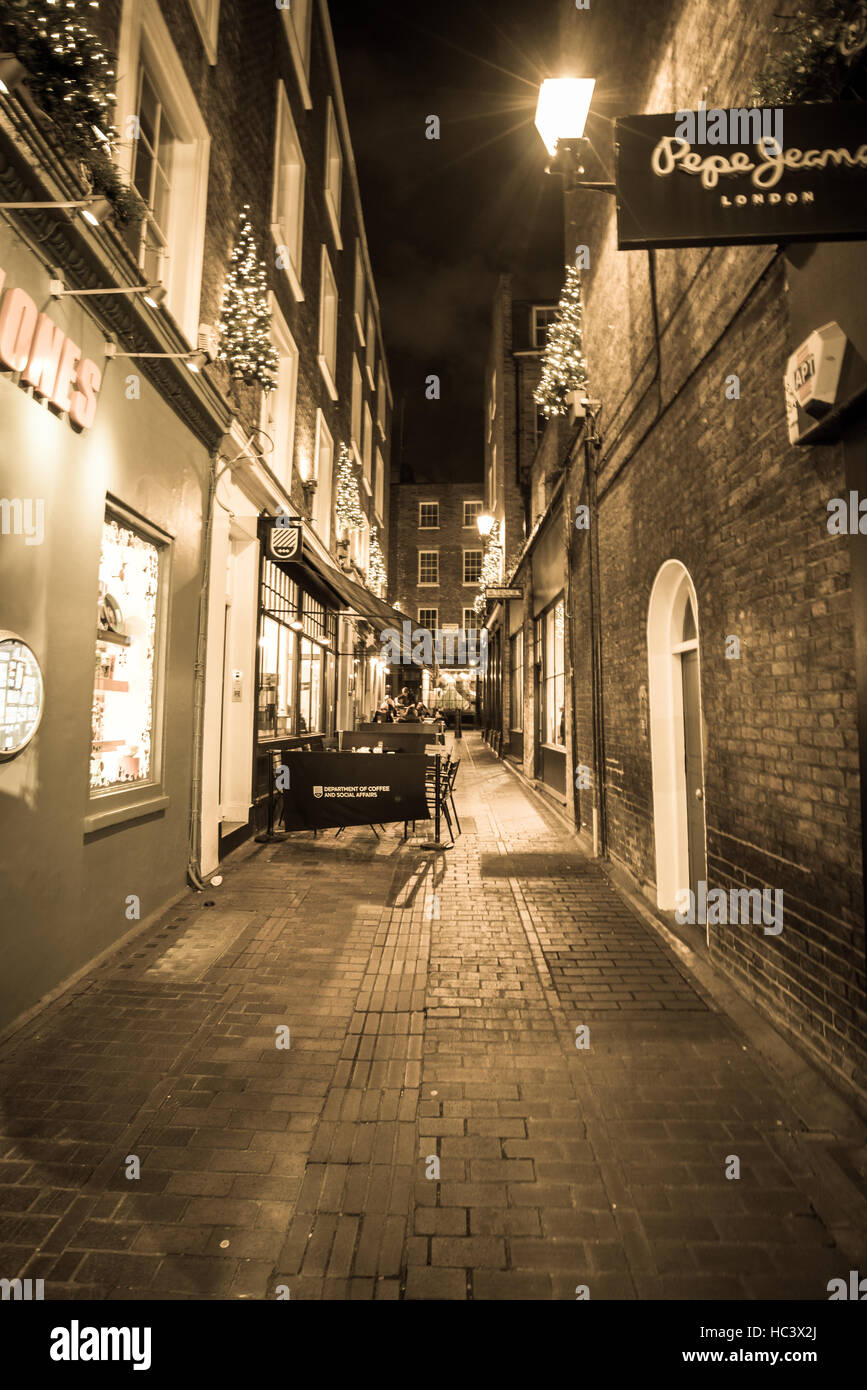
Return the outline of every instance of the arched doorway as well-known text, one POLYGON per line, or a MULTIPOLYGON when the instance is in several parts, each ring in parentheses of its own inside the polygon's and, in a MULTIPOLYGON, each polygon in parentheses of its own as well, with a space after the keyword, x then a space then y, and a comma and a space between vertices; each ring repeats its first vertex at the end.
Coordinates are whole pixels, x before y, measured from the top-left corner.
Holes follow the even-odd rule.
POLYGON ((698 882, 706 879, 706 849, 699 639, 697 598, 689 573, 679 561, 669 560, 662 565, 655 579, 649 603, 647 627, 650 719, 657 896, 658 907, 673 911, 684 889, 691 888, 695 894, 698 882))

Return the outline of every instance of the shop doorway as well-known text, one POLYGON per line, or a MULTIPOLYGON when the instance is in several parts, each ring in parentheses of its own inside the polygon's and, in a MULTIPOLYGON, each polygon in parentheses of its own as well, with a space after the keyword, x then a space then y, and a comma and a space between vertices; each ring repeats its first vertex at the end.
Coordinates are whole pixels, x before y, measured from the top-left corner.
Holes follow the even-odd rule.
POLYGON ((690 575, 681 563, 670 559, 658 571, 650 599, 647 630, 654 829, 658 907, 673 911, 684 889, 696 892, 698 882, 706 879, 706 834, 703 763, 704 734, 701 704, 700 660, 697 599, 690 575))

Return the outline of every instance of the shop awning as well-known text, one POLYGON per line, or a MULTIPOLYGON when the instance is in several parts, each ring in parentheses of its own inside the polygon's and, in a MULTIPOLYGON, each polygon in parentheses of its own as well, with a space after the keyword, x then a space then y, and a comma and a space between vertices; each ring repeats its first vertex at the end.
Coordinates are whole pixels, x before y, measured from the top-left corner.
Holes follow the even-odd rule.
POLYGON ((307 575, 317 584, 327 586, 346 609, 370 623, 378 632, 391 627, 402 633, 402 623, 411 621, 407 616, 350 579, 335 565, 320 553, 306 549, 301 560, 291 562, 286 567, 298 571, 300 576, 307 575))

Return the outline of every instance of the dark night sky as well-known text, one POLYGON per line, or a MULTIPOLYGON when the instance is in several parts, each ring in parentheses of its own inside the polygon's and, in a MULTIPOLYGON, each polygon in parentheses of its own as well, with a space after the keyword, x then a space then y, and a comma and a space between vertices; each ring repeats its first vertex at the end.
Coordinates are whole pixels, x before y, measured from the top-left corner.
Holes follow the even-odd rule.
POLYGON ((556 0, 535 4, 522 0, 441 0, 429 5, 400 0, 360 5, 356 0, 332 0, 330 7, 358 173, 395 402, 394 462, 400 450, 400 401, 405 398, 404 460, 419 479, 482 478, 484 375, 492 296, 499 270, 557 269, 562 263, 562 197, 559 182, 544 175, 546 155, 533 123, 539 80, 550 73, 555 52, 556 0), (425 378, 434 373, 441 377, 441 401, 426 401, 425 378), (426 117, 440 116, 441 140, 425 139, 426 117))

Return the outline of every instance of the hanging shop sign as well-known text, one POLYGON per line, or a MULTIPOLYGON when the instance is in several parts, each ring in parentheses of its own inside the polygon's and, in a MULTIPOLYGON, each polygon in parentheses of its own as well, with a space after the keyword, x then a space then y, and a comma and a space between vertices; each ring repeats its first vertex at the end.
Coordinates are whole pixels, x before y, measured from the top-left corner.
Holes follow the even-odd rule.
MULTIPOLYGON (((94 362, 82 356, 81 348, 44 314, 40 312, 35 302, 22 288, 6 288, 0 301, 0 369, 20 373, 19 384, 25 388, 32 387, 35 395, 45 399, 56 411, 67 414, 69 422, 77 430, 84 430, 93 424, 102 374, 94 362)), ((6 272, 0 267, 0 293, 4 290, 6 272)))
POLYGON ((6 761, 15 757, 29 744, 36 732, 42 716, 44 701, 44 688, 41 670, 34 652, 22 639, 10 631, 0 630, 0 761, 6 761))
MULTIPOLYGON (((867 127, 864 103, 820 103, 786 107, 775 113, 774 134, 763 134, 757 121, 755 143, 710 143, 711 126, 694 120, 688 128, 684 115, 707 116, 705 112, 626 117, 617 120, 615 133, 618 249, 807 241, 858 240, 867 237, 867 127), (677 133, 687 128, 695 143, 677 133)), ((726 139, 749 132, 749 121, 727 122, 726 139)), ((757 110, 729 112, 732 117, 762 116, 757 110)))
POLYGON ((522 588, 498 587, 487 586, 485 592, 486 599, 495 600, 520 600, 523 596, 523 592, 522 588))
POLYGON ((811 333, 789 358, 784 375, 784 383, 789 441, 794 445, 823 418, 832 411, 836 403, 847 339, 837 322, 831 322, 811 333))
POLYGON ((291 521, 278 518, 277 522, 269 528, 268 553, 272 559, 283 562, 301 560, 303 553, 303 530, 301 521, 291 521))

